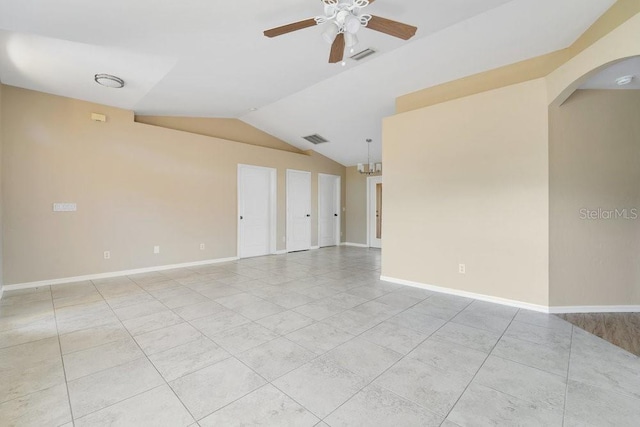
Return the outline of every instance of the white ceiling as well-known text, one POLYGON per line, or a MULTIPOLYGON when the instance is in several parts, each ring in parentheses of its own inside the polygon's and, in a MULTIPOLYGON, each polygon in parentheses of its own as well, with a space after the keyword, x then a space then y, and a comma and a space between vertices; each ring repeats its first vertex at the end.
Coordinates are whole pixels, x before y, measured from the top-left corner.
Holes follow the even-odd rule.
POLYGON ((640 57, 633 57, 613 64, 603 69, 589 79, 586 83, 581 86, 581 89, 605 89, 628 90, 636 90, 640 89, 640 57), (617 79, 625 76, 633 76, 634 78, 630 84, 623 86, 618 86, 616 82, 617 79))
POLYGON ((361 62, 349 61, 346 67, 327 63, 329 47, 319 36, 323 28, 311 28, 273 39, 264 38, 262 30, 318 15, 322 8, 318 0, 232 1, 191 0, 187 2, 160 0, 111 0, 105 3, 82 0, 0 0, 0 80, 7 84, 134 110, 139 114, 239 118, 302 149, 313 149, 348 166, 366 160, 366 138, 373 138, 372 161, 381 159, 381 118, 393 114, 396 96, 567 47, 613 4, 616 0, 378 0, 368 8, 370 13, 418 26, 418 35, 408 42, 368 30, 361 32, 358 50, 370 47, 380 52, 361 62), (123 90, 104 89, 93 82, 94 73, 112 73, 128 81, 123 90), (316 147, 300 138, 317 132, 332 142, 316 147))

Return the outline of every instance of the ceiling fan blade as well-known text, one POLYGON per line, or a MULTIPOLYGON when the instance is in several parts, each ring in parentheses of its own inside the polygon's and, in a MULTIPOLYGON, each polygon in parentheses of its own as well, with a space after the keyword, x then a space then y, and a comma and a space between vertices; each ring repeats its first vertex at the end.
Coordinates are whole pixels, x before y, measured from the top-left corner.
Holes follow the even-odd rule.
POLYGON ((289 24, 279 27, 264 31, 264 35, 271 38, 286 34, 292 32, 310 27, 317 25, 317 24, 314 18, 309 19, 289 24))
POLYGON ((342 61, 344 56, 345 46, 345 38, 344 33, 339 33, 336 37, 331 47, 329 63, 337 63, 342 61))
POLYGON ((400 38, 404 40, 408 40, 416 34, 417 27, 404 24, 399 22, 376 16, 373 15, 367 26, 367 28, 400 38))

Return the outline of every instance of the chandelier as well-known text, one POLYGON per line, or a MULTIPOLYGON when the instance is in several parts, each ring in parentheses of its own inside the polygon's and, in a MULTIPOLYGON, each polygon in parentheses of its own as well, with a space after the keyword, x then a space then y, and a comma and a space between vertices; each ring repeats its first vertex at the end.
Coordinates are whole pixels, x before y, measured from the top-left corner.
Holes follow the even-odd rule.
POLYGON ((357 169, 360 174, 366 175, 370 176, 382 172, 382 163, 375 163, 371 162, 370 157, 370 145, 372 141, 371 139, 366 139, 367 145, 367 165, 360 163, 357 165, 357 169))
POLYGON ((324 0, 325 16, 321 16, 314 18, 317 25, 328 23, 327 29, 323 32, 323 38, 331 45, 339 34, 344 34, 346 47, 353 51, 353 47, 358 44, 358 39, 356 34, 362 27, 366 27, 372 18, 370 14, 363 14, 361 10, 369 5, 369 0, 324 0))

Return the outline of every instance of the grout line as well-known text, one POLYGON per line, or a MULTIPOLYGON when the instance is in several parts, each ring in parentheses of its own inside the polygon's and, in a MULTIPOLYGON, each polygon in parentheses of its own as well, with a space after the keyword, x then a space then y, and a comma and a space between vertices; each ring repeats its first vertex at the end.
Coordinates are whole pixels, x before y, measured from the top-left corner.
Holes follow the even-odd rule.
POLYGON ((72 425, 76 426, 75 425, 75 418, 73 412, 73 408, 71 404, 69 386, 64 359, 64 356, 62 352, 61 344, 56 311, 53 302, 53 295, 51 301, 53 311, 54 319, 56 326, 57 339, 59 347, 60 354, 60 358, 62 366, 67 394, 67 402, 69 406, 69 414, 71 418, 72 425))
MULTIPOLYGON (((182 400, 179 397, 157 368, 149 358, 149 357, 140 346, 139 344, 124 325, 112 309, 113 315, 118 319, 118 321, 125 330, 129 336, 140 350, 147 361, 153 368, 157 373, 164 383, 167 386, 189 414, 193 420, 197 420, 192 413, 182 400)), ((112 404, 111 406, 142 394, 154 389, 158 387, 154 387, 149 389, 135 395, 126 398, 112 404)), ((97 412, 106 408, 106 407, 98 410, 93 412, 97 412)), ((98 292, 102 295, 102 293, 98 288, 98 292)), ((89 415, 88 413, 83 416, 89 415)), ((153 295, 149 294, 150 295, 153 297, 153 295)), ((142 359, 142 357, 139 358, 142 359)))
MULTIPOLYGON (((135 339, 114 312, 114 314, 118 320, 122 325, 122 326, 140 349, 149 362, 156 370, 167 386, 169 387, 176 397, 181 403, 189 413, 192 417, 197 422, 208 416, 229 405, 243 398, 247 395, 252 393, 262 387, 258 387, 258 388, 251 391, 235 400, 220 408, 210 414, 208 414, 203 417, 199 419, 196 418, 186 405, 175 392, 173 389, 163 376, 162 376, 153 363, 139 345, 135 339)), ((212 364, 202 368, 200 369, 203 369, 209 366, 212 366, 219 363, 229 359, 232 358, 236 360, 244 365, 253 372, 257 375, 259 376, 266 382, 265 385, 269 384, 273 384, 272 383, 250 367, 246 365, 243 361, 239 359, 231 352, 226 348, 206 335, 204 334, 199 330, 198 331, 201 335, 202 336, 208 339, 221 348, 229 354, 229 357, 226 358, 213 363, 212 364)), ((162 304, 169 310, 173 312, 173 310, 165 305, 162 301, 158 300, 155 296, 151 294, 144 289, 142 290, 144 291, 150 295, 156 300, 160 302, 162 304)), ((216 301, 207 297, 192 289, 190 290, 199 294, 204 298, 205 298, 209 301, 211 301, 216 302, 216 301)), ((233 312, 241 316, 246 318, 246 317, 237 312, 236 311, 223 306, 225 310, 228 310, 233 312)), ((261 344, 259 345, 263 345, 274 340, 279 338, 284 336, 282 336, 278 334, 278 337, 261 344)), ((263 327, 256 322, 252 320, 247 318, 249 321, 250 322, 246 324, 253 323, 261 327, 263 327)), ((185 324, 186 323, 188 324, 192 327, 197 330, 190 322, 183 319, 185 324)), ((128 398, 115 403, 113 404, 119 403, 125 400, 127 400, 136 396, 132 396, 128 398)), ((221 333, 229 330, 235 329, 237 328, 230 328, 223 331, 221 331, 221 333)), ((181 344, 171 348, 175 348, 178 347, 184 344, 181 344)), ((193 372, 186 374, 181 377, 180 378, 193 373, 193 372)), ((148 392, 150 390, 147 390, 143 392, 137 395, 148 392)), ((238 326, 239 327, 245 326, 247 324, 238 326)), ((227 286, 233 287, 232 285, 224 285, 227 286)), ((110 306, 108 307, 110 307, 113 312, 114 310, 110 306)), ((137 283, 135 284, 139 287, 140 287, 137 283)), ((185 286, 181 284, 181 286, 185 287, 187 286, 185 286)), ((237 288, 241 291, 243 291, 241 289, 237 288)), ((262 299, 262 298, 255 296, 258 298, 262 299)), ((300 406, 304 408, 304 406, 300 405, 300 406)), ((161 327, 157 330, 162 329, 161 327)), ((250 350, 249 348, 247 351, 250 350)), ((105 408, 100 409, 101 410, 105 408)), ((162 350, 165 351, 167 350, 162 350)), ((198 371, 193 371, 196 372, 198 371)))
POLYGON ((562 425, 564 427, 566 419, 567 400, 568 396, 569 384, 570 379, 571 359, 571 355, 573 347, 573 342, 574 330, 575 326, 572 325, 571 331, 571 335, 569 351, 568 366, 567 368, 566 383, 564 402, 563 409, 563 421, 562 425))
POLYGON ((519 310, 515 313, 510 322, 491 349, 487 355, 483 362, 465 388, 456 401, 452 406, 448 413, 445 415, 445 421, 453 411, 459 402, 475 379, 486 363, 488 359, 492 354, 498 344, 502 339, 504 335, 514 321, 514 320, 517 315, 522 309, 517 309, 519 310))
MULTIPOLYGON (((449 322, 445 320, 445 323, 428 335, 416 345, 410 351, 388 367, 385 370, 368 382, 355 393, 353 394, 345 401, 323 418, 323 421, 334 413, 364 389, 372 384, 380 377, 410 355, 416 348, 425 342, 449 322)), ((317 358, 324 356, 339 347, 357 338, 361 338, 381 348, 391 350, 385 347, 372 342, 361 336, 385 322, 413 308, 417 305, 431 298, 434 295, 429 295, 428 297, 417 302, 411 306, 404 309, 392 316, 376 324, 345 342, 322 354, 317 358)), ((410 401, 424 408, 423 406, 404 397, 398 395, 394 392, 384 387, 380 386, 381 387, 404 400, 410 401)), ((338 365, 342 368, 360 377, 360 375, 348 369, 338 365)), ((387 295, 396 291, 396 289, 382 296, 387 295)), ((405 328, 417 332, 421 332, 410 328, 405 328)), ((435 413, 431 409, 425 408, 430 412, 435 413)))
MULTIPOLYGON (((235 355, 230 352, 220 344, 214 341, 218 345, 226 351, 233 355, 231 356, 251 370, 266 381, 266 383, 271 385, 308 412, 313 415, 317 418, 322 422, 322 418, 303 405, 291 396, 276 386, 273 382, 298 369, 323 357, 331 351, 338 347, 339 347, 356 338, 363 334, 369 330, 405 311, 409 309, 423 301, 431 296, 417 302, 413 305, 390 317, 376 324, 370 328, 357 335, 355 335, 347 341, 321 354, 318 354, 311 350, 287 338, 286 335, 296 331, 289 332, 288 334, 282 335, 278 334, 278 337, 247 350, 248 351, 266 344, 280 338, 283 338, 288 340, 294 344, 312 353, 314 353, 315 357, 307 361, 300 366, 296 367, 285 373, 279 376, 272 381, 268 380, 259 373, 249 366, 235 355)), ((297 330, 303 329, 307 327, 312 325, 321 323, 325 320, 331 317, 336 316, 352 309, 358 306, 376 300, 372 299, 340 312, 319 321, 311 318, 309 318, 315 322, 311 324, 298 329, 297 330)), ((256 389, 235 400, 211 413, 205 416, 206 417, 243 398, 257 390, 256 389)), ((343 404, 350 400, 354 395, 358 393, 369 384, 367 384, 360 389, 353 395, 346 400, 343 404)), ((353 373, 355 375, 359 376, 359 375, 341 366, 341 368, 353 373)), ((345 292, 339 292, 333 295, 334 296, 345 292)), ((385 295, 389 294, 395 291, 395 290, 385 294, 385 295)), ((286 309, 286 311, 292 311, 292 309, 286 309)), ((346 333, 350 333, 347 331, 341 330, 346 333)), ((331 297, 327 297, 322 299, 332 298, 331 297)), ((253 323, 257 323, 256 321, 252 321, 253 323)), ((201 421, 204 417, 200 419, 201 421)), ((321 299, 316 301, 323 300, 321 299)), ((425 340, 429 338, 427 337, 425 340)), ((261 388, 265 386, 259 387, 261 388)))

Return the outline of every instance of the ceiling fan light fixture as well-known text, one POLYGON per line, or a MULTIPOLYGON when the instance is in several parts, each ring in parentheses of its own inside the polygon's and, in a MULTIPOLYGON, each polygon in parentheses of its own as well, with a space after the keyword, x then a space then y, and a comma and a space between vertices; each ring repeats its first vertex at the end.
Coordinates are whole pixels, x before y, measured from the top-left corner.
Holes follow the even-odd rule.
POLYGON ((352 47, 358 44, 359 41, 357 35, 350 33, 346 32, 348 33, 345 33, 345 42, 347 47, 352 47))
POLYGON ((95 82, 103 86, 110 88, 117 88, 115 89, 124 88, 125 84, 124 80, 118 77, 111 75, 101 73, 103 74, 96 74, 94 77, 95 82))
POLYGON ((339 32, 339 30, 338 26, 330 22, 326 29, 322 34, 323 39, 329 44, 333 43, 339 32))
POLYGON ((344 20, 344 24, 345 32, 348 33, 354 34, 358 32, 362 25, 360 19, 354 15, 353 14, 349 14, 344 20))

